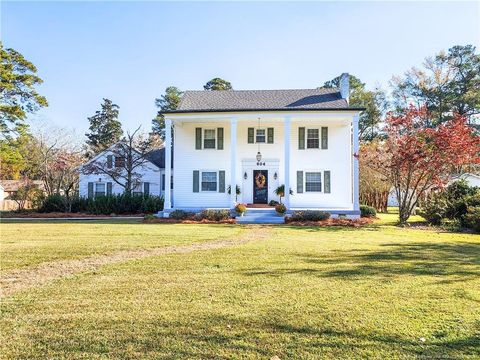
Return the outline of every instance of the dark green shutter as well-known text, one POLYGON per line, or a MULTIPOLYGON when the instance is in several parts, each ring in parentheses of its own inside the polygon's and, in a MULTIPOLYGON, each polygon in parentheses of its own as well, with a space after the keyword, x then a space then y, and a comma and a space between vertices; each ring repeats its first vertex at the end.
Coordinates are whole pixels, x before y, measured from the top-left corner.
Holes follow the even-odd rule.
POLYGON ((112 195, 112 182, 107 182, 107 186, 106 191, 107 196, 110 195, 112 195))
POLYGON ((298 136, 298 148, 301 149, 305 149, 305 127, 299 127, 298 136))
POLYGON ((330 183, 331 183, 330 178, 330 171, 324 171, 324 191, 325 193, 329 193, 331 192, 331 188, 330 183))
POLYGON ((248 128, 248 142, 249 144, 253 144, 254 142, 254 128, 248 128))
POLYGON ((199 193, 199 172, 198 170, 194 170, 193 173, 193 192, 199 193))
POLYGON ((297 193, 303 193, 303 171, 297 171, 297 193))
POLYGON ((321 130, 321 148, 324 149, 328 149, 328 127, 322 127, 321 130))
POLYGON ((202 149, 202 128, 196 128, 196 134, 195 145, 195 149, 202 149))
POLYGON ((162 174, 162 189, 164 192, 165 188, 165 174, 162 174))
POLYGON ((113 164, 113 156, 111 155, 107 155, 107 168, 112 168, 113 164))
POLYGON ((218 139, 217 148, 219 150, 223 150, 224 146, 224 129, 222 128, 217 128, 217 141, 218 139))
POLYGON ((225 171, 219 171, 219 192, 221 193, 225 193, 225 171))
POLYGON ((93 186, 94 186, 93 182, 89 182, 88 185, 88 198, 93 198, 93 186))
POLYGON ((267 143, 272 144, 274 143, 274 128, 267 128, 267 143))
POLYGON ((150 183, 148 182, 144 182, 144 196, 149 196, 150 194, 150 183))

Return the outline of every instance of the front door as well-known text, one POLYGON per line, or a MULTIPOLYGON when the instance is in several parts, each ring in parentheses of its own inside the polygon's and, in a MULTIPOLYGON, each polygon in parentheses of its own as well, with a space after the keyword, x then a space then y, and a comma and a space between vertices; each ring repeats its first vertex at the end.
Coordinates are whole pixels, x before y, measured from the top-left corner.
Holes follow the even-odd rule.
POLYGON ((268 204, 268 170, 253 170, 253 204, 268 204))

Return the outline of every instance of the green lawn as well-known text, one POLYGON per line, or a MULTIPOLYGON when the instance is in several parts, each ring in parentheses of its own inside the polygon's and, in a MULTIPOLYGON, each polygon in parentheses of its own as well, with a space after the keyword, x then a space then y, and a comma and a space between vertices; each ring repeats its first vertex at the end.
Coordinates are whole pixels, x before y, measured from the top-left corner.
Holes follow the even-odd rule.
POLYGON ((153 224, 142 224, 139 220, 121 221, 80 221, 30 222, 10 222, 6 220, 0 225, 1 267, 1 272, 19 268, 24 268, 55 260, 76 259, 96 254, 102 254, 120 250, 146 248, 211 241, 227 237, 234 237, 242 233, 243 229, 231 225, 209 226, 178 226, 174 224, 165 224, 160 226, 153 224))
MULTIPOLYGON (((360 229, 346 228, 270 227, 268 239, 214 250, 158 256, 104 267, 97 271, 59 280, 48 285, 20 293, 2 302, 0 358, 152 358, 202 358, 269 359, 276 355, 281 359, 424 358, 460 359, 480 357, 480 239, 479 235, 443 233, 427 230, 394 228, 392 215, 382 215, 382 219, 371 226, 360 229)), ((116 224, 109 230, 111 245, 116 239, 127 242, 126 246, 152 246, 153 239, 166 232, 181 235, 184 241, 207 241, 219 236, 228 238, 238 236, 239 227, 204 225, 164 225, 116 224), (122 233, 122 225, 129 233, 122 233)), ((63 243, 74 239, 73 231, 64 232, 71 224, 29 225, 30 241, 34 242, 41 233, 63 233, 63 241, 56 242, 60 249, 69 248, 63 243)), ((5 258, 4 243, 9 242, 11 254, 17 245, 24 248, 23 241, 4 236, 6 224, 1 224, 2 259, 5 258)), ((102 239, 84 234, 83 241, 99 247, 102 239)), ((66 257, 72 257, 77 250, 85 251, 72 242, 72 249, 66 257)), ((9 227, 10 234, 25 223, 9 227)), ((254 232, 263 230, 253 227, 242 230, 254 232)))

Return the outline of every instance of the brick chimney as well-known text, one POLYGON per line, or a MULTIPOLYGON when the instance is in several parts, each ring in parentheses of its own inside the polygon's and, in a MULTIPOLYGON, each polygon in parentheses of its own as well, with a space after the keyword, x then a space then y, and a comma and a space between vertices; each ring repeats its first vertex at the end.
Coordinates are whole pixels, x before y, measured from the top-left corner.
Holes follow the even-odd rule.
POLYGON ((344 100, 345 98, 348 104, 349 101, 349 94, 350 90, 349 85, 349 74, 347 73, 343 73, 340 77, 339 86, 341 96, 344 100))

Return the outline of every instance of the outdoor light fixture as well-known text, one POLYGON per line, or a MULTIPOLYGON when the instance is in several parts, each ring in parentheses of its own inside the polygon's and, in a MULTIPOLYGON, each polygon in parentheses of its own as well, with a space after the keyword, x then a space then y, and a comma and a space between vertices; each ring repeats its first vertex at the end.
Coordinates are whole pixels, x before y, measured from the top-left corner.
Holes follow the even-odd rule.
POLYGON ((262 158, 262 156, 260 152, 261 151, 258 151, 256 157, 257 162, 261 162, 262 158))
POLYGON ((277 180, 278 176, 276 171, 274 174, 274 180, 277 180))
POLYGON ((247 172, 245 172, 243 177, 244 177, 245 180, 247 180, 247 172))

